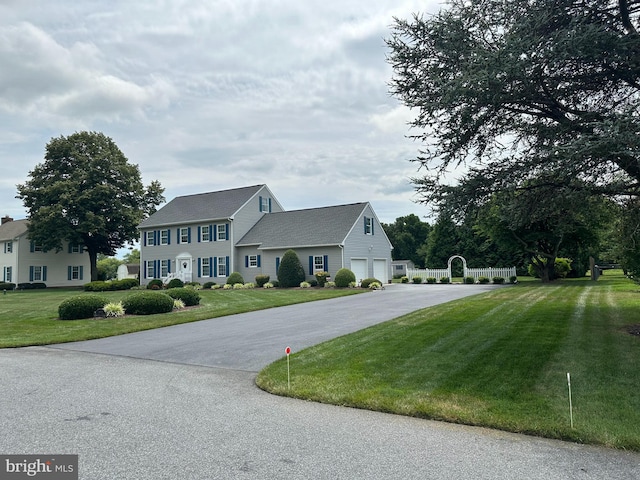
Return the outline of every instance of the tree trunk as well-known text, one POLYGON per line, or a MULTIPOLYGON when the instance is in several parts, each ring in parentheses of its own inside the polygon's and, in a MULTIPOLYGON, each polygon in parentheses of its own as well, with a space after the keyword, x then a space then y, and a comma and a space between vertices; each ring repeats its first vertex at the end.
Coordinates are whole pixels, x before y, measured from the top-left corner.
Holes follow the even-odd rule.
POLYGON ((87 251, 89 255, 90 262, 91 280, 93 282, 98 280, 97 259, 97 253, 94 249, 87 247, 87 251))

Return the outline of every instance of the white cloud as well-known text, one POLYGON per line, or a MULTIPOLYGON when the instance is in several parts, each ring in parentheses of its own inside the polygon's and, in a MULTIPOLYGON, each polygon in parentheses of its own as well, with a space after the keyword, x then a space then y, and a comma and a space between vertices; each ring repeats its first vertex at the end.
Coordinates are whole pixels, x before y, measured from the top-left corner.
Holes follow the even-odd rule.
POLYGON ((158 178, 165 187, 168 200, 178 195, 266 182, 287 209, 360 201, 371 201, 383 221, 392 221, 398 216, 427 210, 415 201, 409 178, 416 174, 415 165, 408 162, 419 146, 405 138, 410 112, 387 94, 391 70, 385 61, 385 43, 393 16, 409 17, 413 11, 436 8, 436 3, 413 0, 329 0, 313 3, 290 0, 139 0, 38 2, 23 0, 0 5, 0 156, 4 165, 11 158, 11 169, 3 167, 0 195, 8 213, 18 217, 22 207, 15 197, 15 183, 25 181, 29 170, 41 161, 48 139, 80 130, 97 130, 113 138, 131 162, 139 165, 145 182, 158 178))

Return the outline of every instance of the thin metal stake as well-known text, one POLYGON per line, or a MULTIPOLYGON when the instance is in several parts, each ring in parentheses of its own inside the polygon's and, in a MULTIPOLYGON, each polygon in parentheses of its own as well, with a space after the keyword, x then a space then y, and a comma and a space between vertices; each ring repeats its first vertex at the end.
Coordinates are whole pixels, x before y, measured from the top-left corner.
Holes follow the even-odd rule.
POLYGON ((573 430, 573 425, 572 404, 571 383, 570 377, 570 373, 568 371, 567 373, 567 377, 568 387, 569 397, 570 417, 570 425, 573 430))

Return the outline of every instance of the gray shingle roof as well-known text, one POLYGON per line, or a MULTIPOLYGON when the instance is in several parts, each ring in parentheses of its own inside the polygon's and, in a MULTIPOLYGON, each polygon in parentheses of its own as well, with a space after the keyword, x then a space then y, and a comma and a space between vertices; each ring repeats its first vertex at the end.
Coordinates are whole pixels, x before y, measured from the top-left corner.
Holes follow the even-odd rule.
POLYGON ((255 185, 247 187, 176 197, 152 215, 140 223, 139 228, 147 228, 165 225, 224 219, 230 218, 265 185, 255 185))
POLYGON ((21 220, 16 220, 7 222, 0 226, 0 241, 10 241, 22 235, 27 232, 28 228, 28 220, 25 219, 21 220))
POLYGON ((258 245, 263 249, 274 248, 286 248, 303 246, 334 245, 342 244, 367 205, 367 203, 352 204, 265 214, 256 225, 236 244, 237 246, 258 245))

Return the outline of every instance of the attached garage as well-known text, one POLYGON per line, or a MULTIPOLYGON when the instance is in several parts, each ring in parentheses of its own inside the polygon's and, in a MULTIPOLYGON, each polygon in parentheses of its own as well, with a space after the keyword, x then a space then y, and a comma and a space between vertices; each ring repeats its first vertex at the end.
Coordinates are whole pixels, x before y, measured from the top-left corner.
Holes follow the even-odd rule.
POLYGON ((355 274, 356 282, 359 282, 364 279, 368 277, 368 270, 367 259, 355 259, 351 258, 351 271, 355 274))
POLYGON ((388 282, 389 278, 389 270, 388 265, 386 259, 373 259, 373 268, 374 278, 378 279, 384 284, 388 282))

